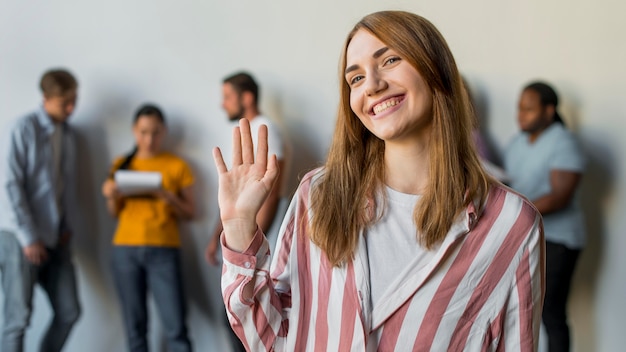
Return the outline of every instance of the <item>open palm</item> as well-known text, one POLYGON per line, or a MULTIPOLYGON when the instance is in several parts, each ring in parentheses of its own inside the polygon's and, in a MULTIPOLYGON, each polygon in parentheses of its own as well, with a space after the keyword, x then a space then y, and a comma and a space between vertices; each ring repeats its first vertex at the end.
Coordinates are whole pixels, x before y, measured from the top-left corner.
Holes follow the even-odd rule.
POLYGON ((219 148, 212 150, 219 178, 218 200, 220 209, 220 214, 228 246, 235 250, 242 250, 246 248, 253 236, 256 229, 256 216, 270 192, 278 176, 278 165, 275 154, 268 158, 267 126, 263 125, 259 128, 257 152, 255 156, 249 121, 244 118, 240 120, 239 126, 233 130, 233 158, 230 170, 226 166, 219 148))

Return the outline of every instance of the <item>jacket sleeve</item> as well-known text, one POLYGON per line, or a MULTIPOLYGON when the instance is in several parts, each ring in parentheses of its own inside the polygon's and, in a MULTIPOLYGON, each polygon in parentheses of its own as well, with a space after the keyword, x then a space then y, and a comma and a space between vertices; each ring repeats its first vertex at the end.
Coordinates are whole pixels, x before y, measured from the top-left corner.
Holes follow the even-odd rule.
POLYGON ((6 165, 3 172, 2 185, 5 196, 4 202, 9 229, 14 232, 18 240, 23 247, 29 245, 38 240, 36 227, 33 219, 26 192, 26 175, 28 164, 28 145, 35 137, 29 133, 20 123, 12 129, 6 146, 4 158, 6 165))
POLYGON ((235 252, 227 248, 222 235, 221 241, 224 261, 221 284, 223 297, 230 324, 234 331, 249 351, 284 351, 289 324, 289 315, 291 307, 291 286, 290 267, 292 262, 298 260, 293 257, 297 251, 291 249, 296 245, 298 236, 296 232, 299 217, 297 208, 305 209, 299 201, 302 197, 299 191, 293 198, 279 232, 273 262, 271 263, 269 244, 262 231, 258 229, 248 249, 241 253, 235 252), (242 293, 247 285, 253 285, 252 297, 247 300, 242 293))
POLYGON ((515 273, 515 278, 509 295, 508 304, 505 310, 503 326, 500 344, 504 344, 504 350, 526 352, 538 350, 539 333, 545 288, 545 242, 541 217, 538 213, 531 229, 526 229, 527 233, 526 239, 520 249, 520 258, 515 273))

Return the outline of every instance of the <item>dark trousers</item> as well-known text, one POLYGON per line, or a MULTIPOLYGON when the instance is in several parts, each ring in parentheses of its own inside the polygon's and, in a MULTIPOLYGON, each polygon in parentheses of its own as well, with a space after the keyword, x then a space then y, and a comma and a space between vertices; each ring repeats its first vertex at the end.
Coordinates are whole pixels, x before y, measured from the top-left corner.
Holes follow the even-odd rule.
POLYGON ((78 296, 75 269, 71 259, 71 251, 68 244, 60 245, 55 248, 48 248, 48 260, 38 266, 32 264, 27 260, 19 243, 13 234, 0 230, 0 271, 2 275, 2 287, 4 295, 4 320, 2 328, 2 340, 0 351, 5 352, 21 352, 24 348, 24 334, 29 325, 32 308, 32 297, 35 284, 39 284, 48 297, 53 313, 52 319, 41 342, 39 352, 56 352, 61 351, 73 327, 80 315, 80 308, 78 296))
POLYGON ((548 337, 549 352, 568 352, 570 349, 570 337, 569 328, 567 322, 567 303, 570 290, 571 281, 580 250, 573 250, 563 245, 547 241, 546 246, 546 290, 542 318, 548 337))
POLYGON ((156 304, 164 328, 169 352, 188 352, 192 350, 186 326, 186 310, 180 266, 180 253, 178 248, 138 246, 114 246, 112 255, 114 277, 122 309, 129 349, 132 352, 148 352, 148 345, 146 337, 148 324, 147 299, 148 290, 150 290, 156 304))

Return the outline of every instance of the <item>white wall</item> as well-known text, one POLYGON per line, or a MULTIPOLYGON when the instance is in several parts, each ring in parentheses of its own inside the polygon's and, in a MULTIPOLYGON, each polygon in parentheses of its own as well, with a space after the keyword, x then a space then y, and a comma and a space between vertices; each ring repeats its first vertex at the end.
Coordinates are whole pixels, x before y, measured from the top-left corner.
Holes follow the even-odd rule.
MULTIPOLYGON (((113 157, 131 148, 130 122, 133 111, 144 101, 158 102, 170 117, 170 147, 189 159, 197 174, 202 218, 184 227, 184 268, 190 304, 190 328, 197 351, 225 351, 219 294, 219 270, 204 264, 201 253, 216 219, 216 177, 210 155, 211 146, 228 143, 227 123, 220 107, 220 79, 235 70, 245 68, 254 73, 262 85, 262 109, 283 124, 289 135, 294 153, 292 176, 322 161, 333 131, 337 96, 338 57, 345 35, 356 21, 369 12, 385 9, 402 9, 416 12, 430 19, 446 37, 461 68, 477 94, 487 133, 496 149, 502 148, 516 131, 515 110, 520 87, 532 78, 545 78, 559 89, 567 122, 579 133, 590 161, 583 192, 588 219, 589 245, 578 265, 570 306, 575 351, 614 351, 623 349, 626 285, 626 257, 621 253, 626 247, 626 176, 625 172, 626 142, 620 130, 626 113, 623 95, 626 91, 626 47, 623 43, 625 4, 616 0, 576 1, 563 0, 522 2, 490 0, 468 2, 434 1, 319 0, 306 3, 286 0, 189 1, 142 0, 138 1, 1 0, 0 13, 0 127, 39 104, 38 79, 45 69, 56 66, 69 67, 80 79, 79 107, 72 121, 82 133, 81 189, 88 228, 74 241, 84 314, 69 340, 66 351, 119 351, 124 349, 120 315, 109 271, 109 245, 114 223, 106 214, 98 189, 113 157)), ((38 292, 32 327, 27 334, 27 350, 34 352, 49 313, 45 297, 38 292)), ((158 344, 159 323, 153 325, 153 345, 158 344)))

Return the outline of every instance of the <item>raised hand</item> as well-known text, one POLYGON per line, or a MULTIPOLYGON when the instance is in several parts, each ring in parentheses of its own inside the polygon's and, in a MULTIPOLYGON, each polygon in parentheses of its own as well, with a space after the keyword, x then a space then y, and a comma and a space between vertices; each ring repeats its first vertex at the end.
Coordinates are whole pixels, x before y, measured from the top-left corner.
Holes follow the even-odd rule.
POLYGON ((220 213, 227 245, 231 250, 244 251, 250 243, 256 230, 256 217, 265 200, 270 193, 279 173, 277 160, 274 154, 268 159, 267 127, 263 125, 259 128, 257 150, 255 155, 249 121, 243 117, 233 132, 233 156, 231 169, 228 170, 218 147, 213 150, 213 155, 219 178, 218 200, 220 209, 220 213))

